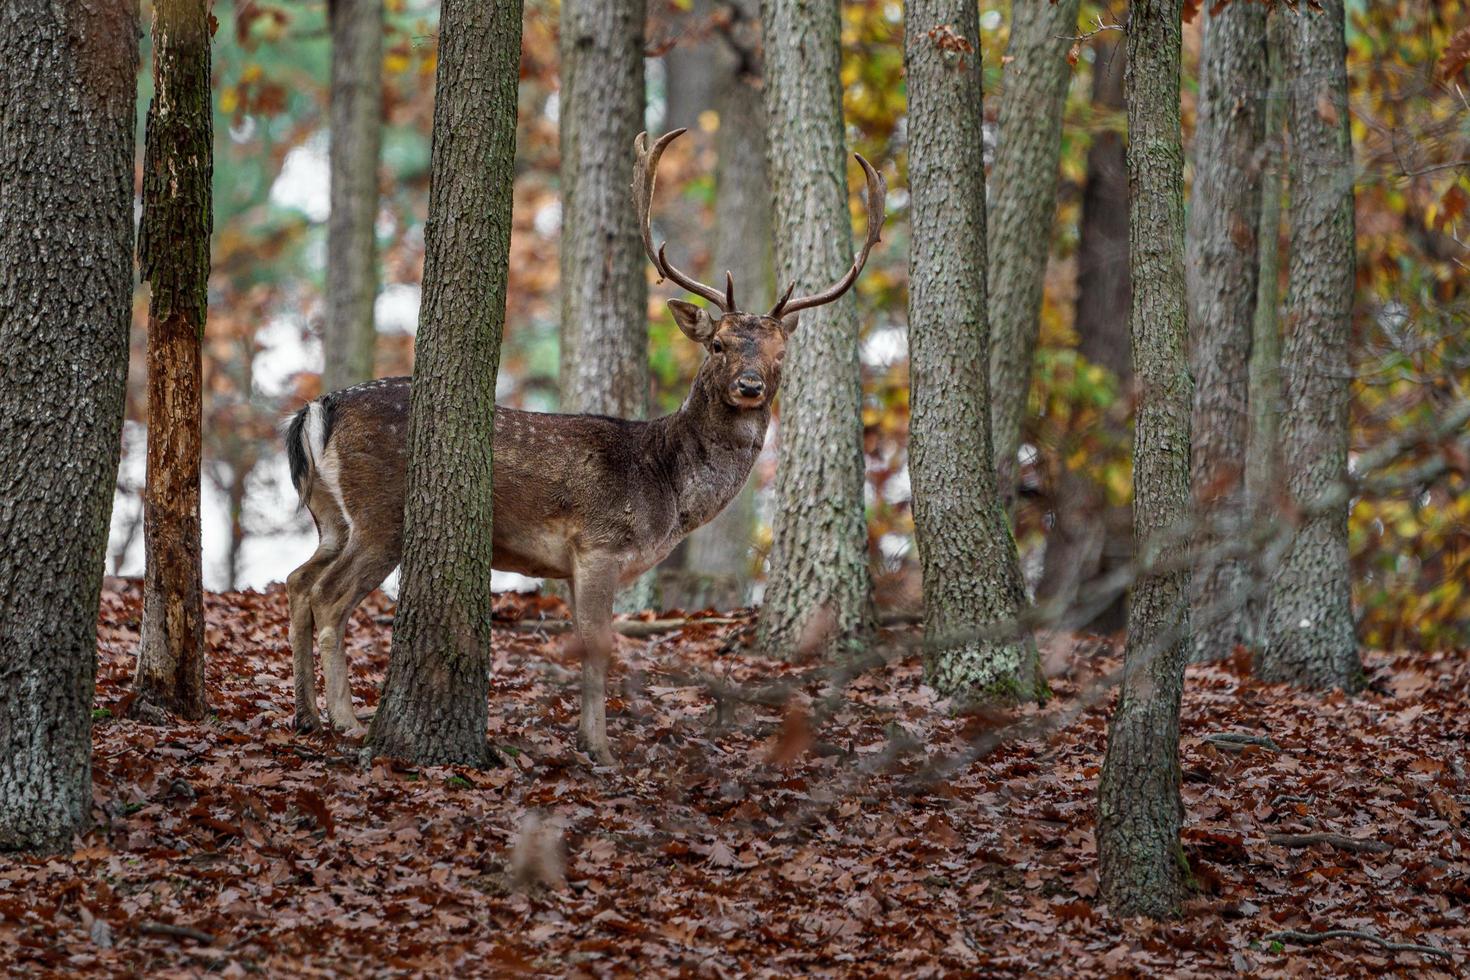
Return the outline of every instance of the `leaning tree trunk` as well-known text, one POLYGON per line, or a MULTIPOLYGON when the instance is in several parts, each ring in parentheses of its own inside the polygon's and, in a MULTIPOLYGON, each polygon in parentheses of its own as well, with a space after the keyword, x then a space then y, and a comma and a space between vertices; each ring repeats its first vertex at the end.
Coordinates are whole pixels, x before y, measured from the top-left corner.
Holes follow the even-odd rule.
MULTIPOLYGON (((1127 318, 1131 299, 1128 246, 1128 185, 1122 133, 1110 128, 1096 134, 1089 149, 1079 234, 1075 327, 1079 353, 1090 363, 1100 365, 1115 374, 1124 403, 1131 398, 1133 376, 1127 318)), ((1086 583, 1115 570, 1132 559, 1132 507, 1109 501, 1102 485, 1084 470, 1071 468, 1064 462, 1052 498, 1053 527, 1047 536, 1042 575, 1036 590, 1038 602, 1059 604, 1064 611, 1059 627, 1110 633, 1122 629, 1126 621, 1126 595, 1096 601, 1086 592, 1086 583)), ((1092 101, 1096 110, 1114 112, 1124 109, 1125 45, 1116 41, 1096 43, 1093 65, 1092 101)), ((1118 439, 1127 438, 1121 411, 1113 410, 1103 421, 1118 439)))
POLYGON ((979 637, 976 633, 1014 620, 1027 602, 1015 544, 997 492, 990 445, 989 338, 986 287, 986 227, 978 9, 972 0, 911 0, 906 8, 905 65, 908 88, 909 180, 912 228, 910 259, 909 326, 911 390, 910 463, 916 543, 922 566, 928 681, 942 695, 969 702, 1038 700, 1044 689, 1036 647, 1027 633, 979 637), (969 43, 970 51, 939 39, 956 36, 969 43))
POLYGON ((409 426, 402 576, 388 675, 368 740, 375 754, 406 757, 421 764, 487 764, 493 756, 486 740, 488 680, 491 659, 492 459, 494 397, 507 292, 522 4, 445 0, 441 13, 429 207, 425 246, 424 299, 416 342, 409 426))
POLYGON ((999 138, 994 164, 989 219, 989 305, 992 341, 990 359, 991 428, 998 488, 1007 502, 1015 493, 1017 455, 1029 393, 1032 365, 1037 341, 1056 200, 1063 111, 1071 72, 1066 56, 1075 30, 1079 0, 1014 0, 1001 100, 999 138))
POLYGON ((373 378, 376 340, 374 306, 377 290, 377 273, 375 228, 379 201, 378 168, 381 147, 383 84, 383 0, 328 0, 332 48, 330 90, 330 203, 326 279, 326 313, 323 330, 323 391, 334 391, 373 378))
MULTIPOLYGON (((770 570, 758 627, 761 647, 784 659, 829 654, 862 642, 870 632, 873 618, 864 503, 859 333, 855 302, 851 292, 834 303, 804 313, 788 349, 779 431, 780 435, 770 570)), ((773 0, 762 4, 766 105, 778 283, 794 280, 800 290, 819 290, 843 277, 852 261, 840 76, 840 20, 838 4, 773 0)))
POLYGON ((212 215, 212 123, 209 14, 206 0, 155 0, 152 35, 155 94, 147 117, 142 217, 138 246, 140 269, 150 285, 148 332, 148 421, 143 612, 134 684, 134 712, 144 719, 163 721, 169 712, 190 719, 202 718, 207 710, 204 682, 205 648, 200 513, 202 385, 201 346, 206 321, 212 215))
MULTIPOLYGON (((1187 326, 1183 258, 1183 158, 1180 123, 1181 0, 1133 0, 1128 22, 1128 161, 1130 200, 1130 254, 1133 294, 1129 320, 1135 369, 1141 388, 1135 429, 1134 488, 1137 550, 1147 558, 1159 557, 1165 536, 1181 528, 1189 515, 1191 382, 1186 357, 1187 326)), ((1101 894, 1114 915, 1175 915, 1186 893, 1189 873, 1180 842, 1182 811, 1178 749, 1180 707, 1188 645, 1188 576, 1186 571, 1155 571, 1139 577, 1130 604, 1123 679, 1100 778, 1097 833, 1101 894)))
MULTIPOLYGON (((759 63, 759 5, 757 0, 742 0, 735 8, 740 14, 728 33, 734 55, 731 71, 720 73, 719 128, 715 134, 718 160, 713 270, 704 280, 715 283, 725 269, 733 273, 742 309, 767 310, 771 301, 771 206, 766 161, 766 122, 761 93, 761 67, 759 63)), ((738 496, 711 522, 693 532, 688 539, 687 568, 704 586, 708 601, 720 607, 746 604, 752 577, 752 549, 756 526, 755 479, 753 475, 738 496)))
POLYGON ((1307 512, 1271 582, 1268 618, 1269 637, 1258 665, 1262 678, 1317 688, 1357 689, 1364 682, 1350 601, 1347 500, 1324 508, 1323 501, 1347 476, 1350 362, 1348 353, 1355 285, 1354 178, 1347 95, 1345 26, 1342 0, 1324 0, 1320 9, 1302 7, 1294 13, 1290 44, 1292 95, 1289 109, 1292 133, 1289 286, 1282 358, 1283 407, 1280 440, 1287 494, 1307 512))
MULTIPOLYGON (((1256 236, 1261 204, 1261 163, 1267 82, 1265 8, 1253 3, 1232 3, 1215 12, 1205 6, 1198 109, 1194 146, 1194 171, 1187 237, 1191 370, 1196 383, 1192 423, 1192 484, 1199 530, 1195 546, 1204 552, 1241 533, 1244 515, 1244 475, 1249 429, 1249 364, 1257 294, 1258 252, 1256 236)), ((1250 586, 1244 559, 1206 557, 1196 569, 1192 581, 1193 660, 1221 660, 1250 642, 1249 609, 1240 594, 1250 586)))
POLYGON ((89 819, 93 797, 90 762, 98 600, 118 464, 126 379, 132 284, 134 147, 138 20, 131 2, 61 5, 40 0, 10 0, 0 32, 0 306, 0 556, 0 849, 65 850, 89 819))
MULTIPOLYGON (((647 282, 638 223, 630 191, 634 158, 633 139, 644 127, 644 36, 645 0, 564 0, 561 11, 560 179, 562 188, 560 386, 562 411, 637 419, 646 415, 649 396, 647 282)), ((620 596, 617 608, 627 612, 652 605, 656 591, 652 570, 620 596)))

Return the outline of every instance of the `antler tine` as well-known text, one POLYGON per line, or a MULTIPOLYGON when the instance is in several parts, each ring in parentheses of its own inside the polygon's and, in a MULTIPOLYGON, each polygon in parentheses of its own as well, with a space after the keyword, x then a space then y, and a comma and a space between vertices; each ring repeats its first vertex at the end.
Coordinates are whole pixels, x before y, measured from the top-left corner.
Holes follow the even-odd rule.
POLYGON ((850 289, 861 272, 873 247, 879 240, 885 214, 886 180, 860 153, 854 155, 865 173, 867 185, 867 229, 864 243, 848 272, 835 284, 822 292, 808 296, 790 299, 795 283, 791 285, 769 315, 778 319, 783 315, 833 302, 850 289))
POLYGON ((658 139, 650 149, 647 143, 647 132, 641 133, 635 140, 636 159, 632 189, 645 252, 662 280, 669 279, 685 289, 708 300, 728 313, 734 305, 726 306, 726 298, 733 299, 733 290, 728 288, 725 296, 717 290, 684 274, 670 263, 665 256, 666 241, 656 251, 653 246, 651 231, 651 206, 658 162, 667 146, 688 130, 682 128, 667 133, 658 139))
POLYGON ((726 275, 725 304, 726 312, 736 310, 734 295, 733 275, 728 269, 726 275))

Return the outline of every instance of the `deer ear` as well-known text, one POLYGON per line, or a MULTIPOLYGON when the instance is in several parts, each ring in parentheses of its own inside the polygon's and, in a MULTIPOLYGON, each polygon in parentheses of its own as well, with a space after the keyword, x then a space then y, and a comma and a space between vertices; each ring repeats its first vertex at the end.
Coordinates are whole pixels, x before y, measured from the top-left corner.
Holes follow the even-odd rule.
POLYGON ((780 322, 783 335, 788 337, 797 329, 799 313, 793 312, 783 317, 780 322))
POLYGON ((677 299, 669 301, 669 306, 680 329, 690 339, 701 344, 708 343, 713 337, 717 328, 716 322, 711 318, 706 310, 691 303, 677 299))

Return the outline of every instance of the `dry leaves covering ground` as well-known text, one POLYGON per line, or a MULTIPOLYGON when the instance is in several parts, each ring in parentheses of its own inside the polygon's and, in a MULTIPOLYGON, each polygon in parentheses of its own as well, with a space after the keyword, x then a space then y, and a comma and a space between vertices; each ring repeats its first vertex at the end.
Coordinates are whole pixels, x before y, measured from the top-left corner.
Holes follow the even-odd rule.
MULTIPOLYGON (((1470 946, 1466 747, 1470 726, 1470 663, 1462 654, 1371 655, 1373 690, 1359 698, 1319 698, 1253 682, 1231 667, 1192 669, 1184 707, 1185 842, 1201 890, 1178 923, 1117 922, 1096 901, 1092 803, 1106 726, 1101 704, 1049 736, 1007 743, 947 781, 915 791, 912 777, 933 754, 956 752, 1000 720, 952 716, 922 686, 914 657, 863 674, 826 718, 823 685, 809 681, 786 706, 716 703, 688 674, 700 670, 751 688, 801 675, 743 652, 740 627, 702 626, 649 642, 622 639, 609 725, 624 767, 595 772, 575 750, 576 664, 560 642, 507 628, 497 635, 490 732, 509 764, 483 772, 359 763, 358 746, 327 735, 294 734, 284 593, 209 595, 211 720, 159 729, 122 719, 141 607, 137 588, 111 581, 102 601, 95 751, 95 825, 66 857, 0 856, 0 967, 7 972, 548 975, 876 975, 1053 974, 1456 975, 1470 946), (1357 938, 1306 946, 1263 941, 1276 930, 1344 928, 1445 948, 1454 959, 1383 950, 1357 938), (1209 741, 1216 733, 1267 735, 1281 750, 1209 741), (1333 844, 1280 843, 1280 835, 1328 833, 1350 839, 1333 844)), ((349 638, 359 702, 372 706, 388 654, 387 600, 378 593, 356 614, 349 638)), ((1068 711, 1089 677, 1115 663, 1108 645, 1054 638, 1045 645, 1057 698, 1044 712, 1068 711)), ((543 615, 546 600, 501 598, 498 619, 543 615)))

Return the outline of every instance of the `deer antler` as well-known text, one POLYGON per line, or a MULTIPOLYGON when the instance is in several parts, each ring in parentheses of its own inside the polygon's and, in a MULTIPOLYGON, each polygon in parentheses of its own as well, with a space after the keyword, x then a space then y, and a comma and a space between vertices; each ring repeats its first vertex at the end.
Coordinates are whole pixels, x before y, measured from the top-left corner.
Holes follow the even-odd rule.
POLYGON ((826 304, 836 300, 851 288, 864 266, 872 248, 879 240, 885 213, 886 181, 861 154, 854 154, 865 173, 867 182, 867 230, 864 244, 847 273, 836 283, 818 294, 790 299, 796 284, 792 281, 781 298, 771 310, 769 317, 780 319, 783 315, 826 304))
POLYGON ((650 223, 650 212, 657 167, 660 157, 669 144, 687 131, 682 128, 670 132, 659 138, 650 149, 647 143, 647 132, 641 133, 635 140, 636 160, 632 188, 636 212, 640 222, 642 239, 647 255, 662 279, 669 279, 690 292, 709 300, 726 313, 735 310, 732 277, 728 271, 725 294, 681 272, 667 260, 665 253, 667 242, 661 243, 656 251, 653 246, 650 223))

